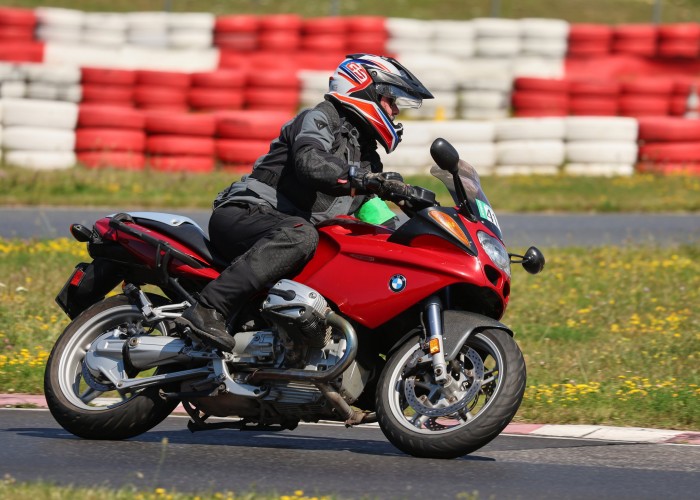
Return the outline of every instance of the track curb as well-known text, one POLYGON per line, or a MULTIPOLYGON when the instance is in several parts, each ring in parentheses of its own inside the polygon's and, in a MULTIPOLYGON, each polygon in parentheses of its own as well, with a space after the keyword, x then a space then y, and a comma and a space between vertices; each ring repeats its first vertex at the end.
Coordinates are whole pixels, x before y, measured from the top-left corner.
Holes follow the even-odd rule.
MULTIPOLYGON (((634 443, 673 444, 700 445, 700 432, 677 430, 630 427, 620 427, 596 425, 566 425, 544 424, 510 423, 502 433, 508 435, 519 435, 566 438, 634 443)), ((22 407, 47 408, 46 401, 44 395, 22 394, 0 394, 0 408, 22 407)), ((175 409, 174 413, 187 414, 181 405, 175 409)))

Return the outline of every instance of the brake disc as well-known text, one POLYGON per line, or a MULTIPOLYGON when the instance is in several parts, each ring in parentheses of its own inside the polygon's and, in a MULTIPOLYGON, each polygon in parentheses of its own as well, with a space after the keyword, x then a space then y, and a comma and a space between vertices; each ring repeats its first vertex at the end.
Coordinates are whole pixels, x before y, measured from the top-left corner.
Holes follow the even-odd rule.
POLYGON ((457 401, 450 405, 430 406, 425 405, 416 394, 415 390, 416 384, 416 376, 407 377, 404 383, 404 394, 408 403, 417 413, 430 417, 442 417, 451 415, 463 409, 477 394, 482 386, 484 371, 484 366, 483 361, 477 352, 469 348, 465 354, 473 366, 469 375, 472 381, 469 387, 457 401))

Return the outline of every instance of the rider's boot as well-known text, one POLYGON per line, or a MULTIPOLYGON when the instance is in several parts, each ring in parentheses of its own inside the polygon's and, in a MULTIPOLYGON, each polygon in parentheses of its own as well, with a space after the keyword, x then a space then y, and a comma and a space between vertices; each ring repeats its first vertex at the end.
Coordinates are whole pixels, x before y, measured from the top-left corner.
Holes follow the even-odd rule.
POLYGON ((225 319, 216 309, 207 307, 201 303, 197 303, 184 311, 182 315, 182 319, 186 320, 191 326, 194 335, 206 345, 217 348, 223 351, 231 352, 235 346, 235 339, 227 332, 225 324, 225 319))

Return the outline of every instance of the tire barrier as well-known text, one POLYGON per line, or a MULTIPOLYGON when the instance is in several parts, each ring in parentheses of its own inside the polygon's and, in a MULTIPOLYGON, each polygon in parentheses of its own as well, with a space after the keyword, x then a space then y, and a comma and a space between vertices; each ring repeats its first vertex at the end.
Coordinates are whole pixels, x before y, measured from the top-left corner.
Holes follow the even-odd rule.
POLYGON ((639 133, 640 145, 638 171, 657 174, 689 174, 696 175, 700 174, 700 121, 671 117, 645 117, 639 119, 639 133))
MULTIPOLYGON (((292 112, 241 110, 202 114, 139 110, 120 106, 85 103, 78 106, 72 103, 19 99, 2 99, 1 115, 4 128, 1 135, 6 160, 28 168, 67 168, 78 161, 90 168, 140 169, 147 165, 156 170, 168 171, 209 172, 218 166, 240 173, 249 171, 259 156, 266 153, 283 124, 294 116, 292 112)), ((428 147, 435 137, 444 137, 455 146, 463 159, 475 166, 481 175, 526 175, 555 174, 609 176, 631 175, 635 170, 659 174, 680 173, 697 173, 700 162, 700 122, 680 118, 664 117, 633 118, 623 117, 578 116, 515 118, 490 121, 453 120, 445 121, 406 121, 402 146, 390 155, 380 152, 385 168, 398 171, 405 175, 426 174, 432 163, 428 147)))
POLYGON ((637 117, 697 114, 699 109, 698 100, 698 91, 700 87, 700 79, 648 77, 641 76, 628 78, 619 82, 593 79, 562 79, 516 78, 511 100, 514 115, 519 117, 536 116, 562 116, 571 115, 594 116, 618 116, 637 117))
POLYGON ((238 111, 221 112, 216 114, 216 158, 224 167, 249 171, 257 158, 268 151, 272 140, 279 135, 282 125, 292 118, 295 114, 277 111, 260 111, 242 110, 238 111))
POLYGON ((624 117, 565 117, 566 161, 562 171, 568 175, 587 176, 620 176, 631 175, 634 171, 634 166, 637 156, 638 123, 636 119, 624 117))
MULTIPOLYGON (((615 128, 604 138, 583 138, 577 128, 592 127, 596 119, 620 115, 647 120, 660 116, 698 116, 700 29, 699 23, 602 25, 569 23, 555 19, 504 19, 482 18, 460 21, 428 21, 370 16, 303 18, 295 14, 214 16, 204 13, 135 12, 123 14, 86 12, 51 7, 30 9, 0 7, 0 96, 4 98, 110 107, 123 126, 103 116, 99 108, 81 110, 77 129, 99 129, 114 142, 113 129, 142 130, 145 147, 152 136, 169 135, 209 137, 216 141, 243 141, 216 146, 228 160, 213 155, 220 164, 242 161, 249 165, 276 131, 255 123, 246 128, 261 131, 247 134, 232 122, 219 126, 219 112, 260 112, 280 109, 285 117, 322 100, 329 74, 346 54, 361 51, 396 54, 437 96, 418 110, 404 110, 401 119, 446 123, 439 132, 445 137, 454 128, 452 141, 466 151, 482 169, 504 174, 547 171, 561 147, 543 143, 543 153, 533 153, 532 142, 563 141, 569 171, 603 172, 606 176, 621 159, 626 162, 632 149, 614 142, 636 141, 615 128), (145 118, 116 111, 115 105, 124 109, 196 115, 216 115, 216 133, 146 131, 145 118), (493 138, 468 137, 466 124, 474 120, 489 121, 493 138), (560 119, 528 127, 522 123, 549 117, 560 119), (522 121, 520 126, 506 122, 512 114, 522 121), (522 156, 508 147, 520 141, 522 156), (566 115, 590 121, 569 121, 566 115), (600 154, 590 156, 591 144, 600 154)), ((646 156, 643 162, 690 163, 683 139, 670 148, 640 139, 646 156)), ((412 144, 407 127, 404 160, 395 153, 385 161, 421 171, 419 148, 426 144, 412 144)), ((124 159, 123 151, 80 150, 78 154, 99 168, 107 158, 124 159)), ((174 157, 182 156, 165 146, 171 159, 155 161, 164 169, 176 169, 174 157)), ((199 171, 209 170, 209 163, 193 160, 188 164, 199 171)), ((139 168, 142 159, 137 156, 123 168, 139 168)), ((10 130, 10 143, 21 139, 23 134, 10 130)), ((411 139, 427 135, 426 126, 411 139)), ((150 147, 163 151, 159 139, 150 147)), ((90 132, 81 132, 81 143, 90 132)), ((4 125, 8 128, 36 125, 4 125)))

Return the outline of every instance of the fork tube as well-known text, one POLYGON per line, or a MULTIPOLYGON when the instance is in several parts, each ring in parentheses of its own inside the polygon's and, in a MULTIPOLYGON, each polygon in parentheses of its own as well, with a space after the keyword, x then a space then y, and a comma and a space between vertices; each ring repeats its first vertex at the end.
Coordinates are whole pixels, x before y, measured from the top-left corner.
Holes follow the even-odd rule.
POLYGON ((442 385, 446 384, 448 380, 444 352, 442 314, 442 303, 439 297, 435 296, 428 299, 426 310, 428 337, 428 341, 437 340, 440 350, 432 355, 432 364, 436 382, 442 385))

